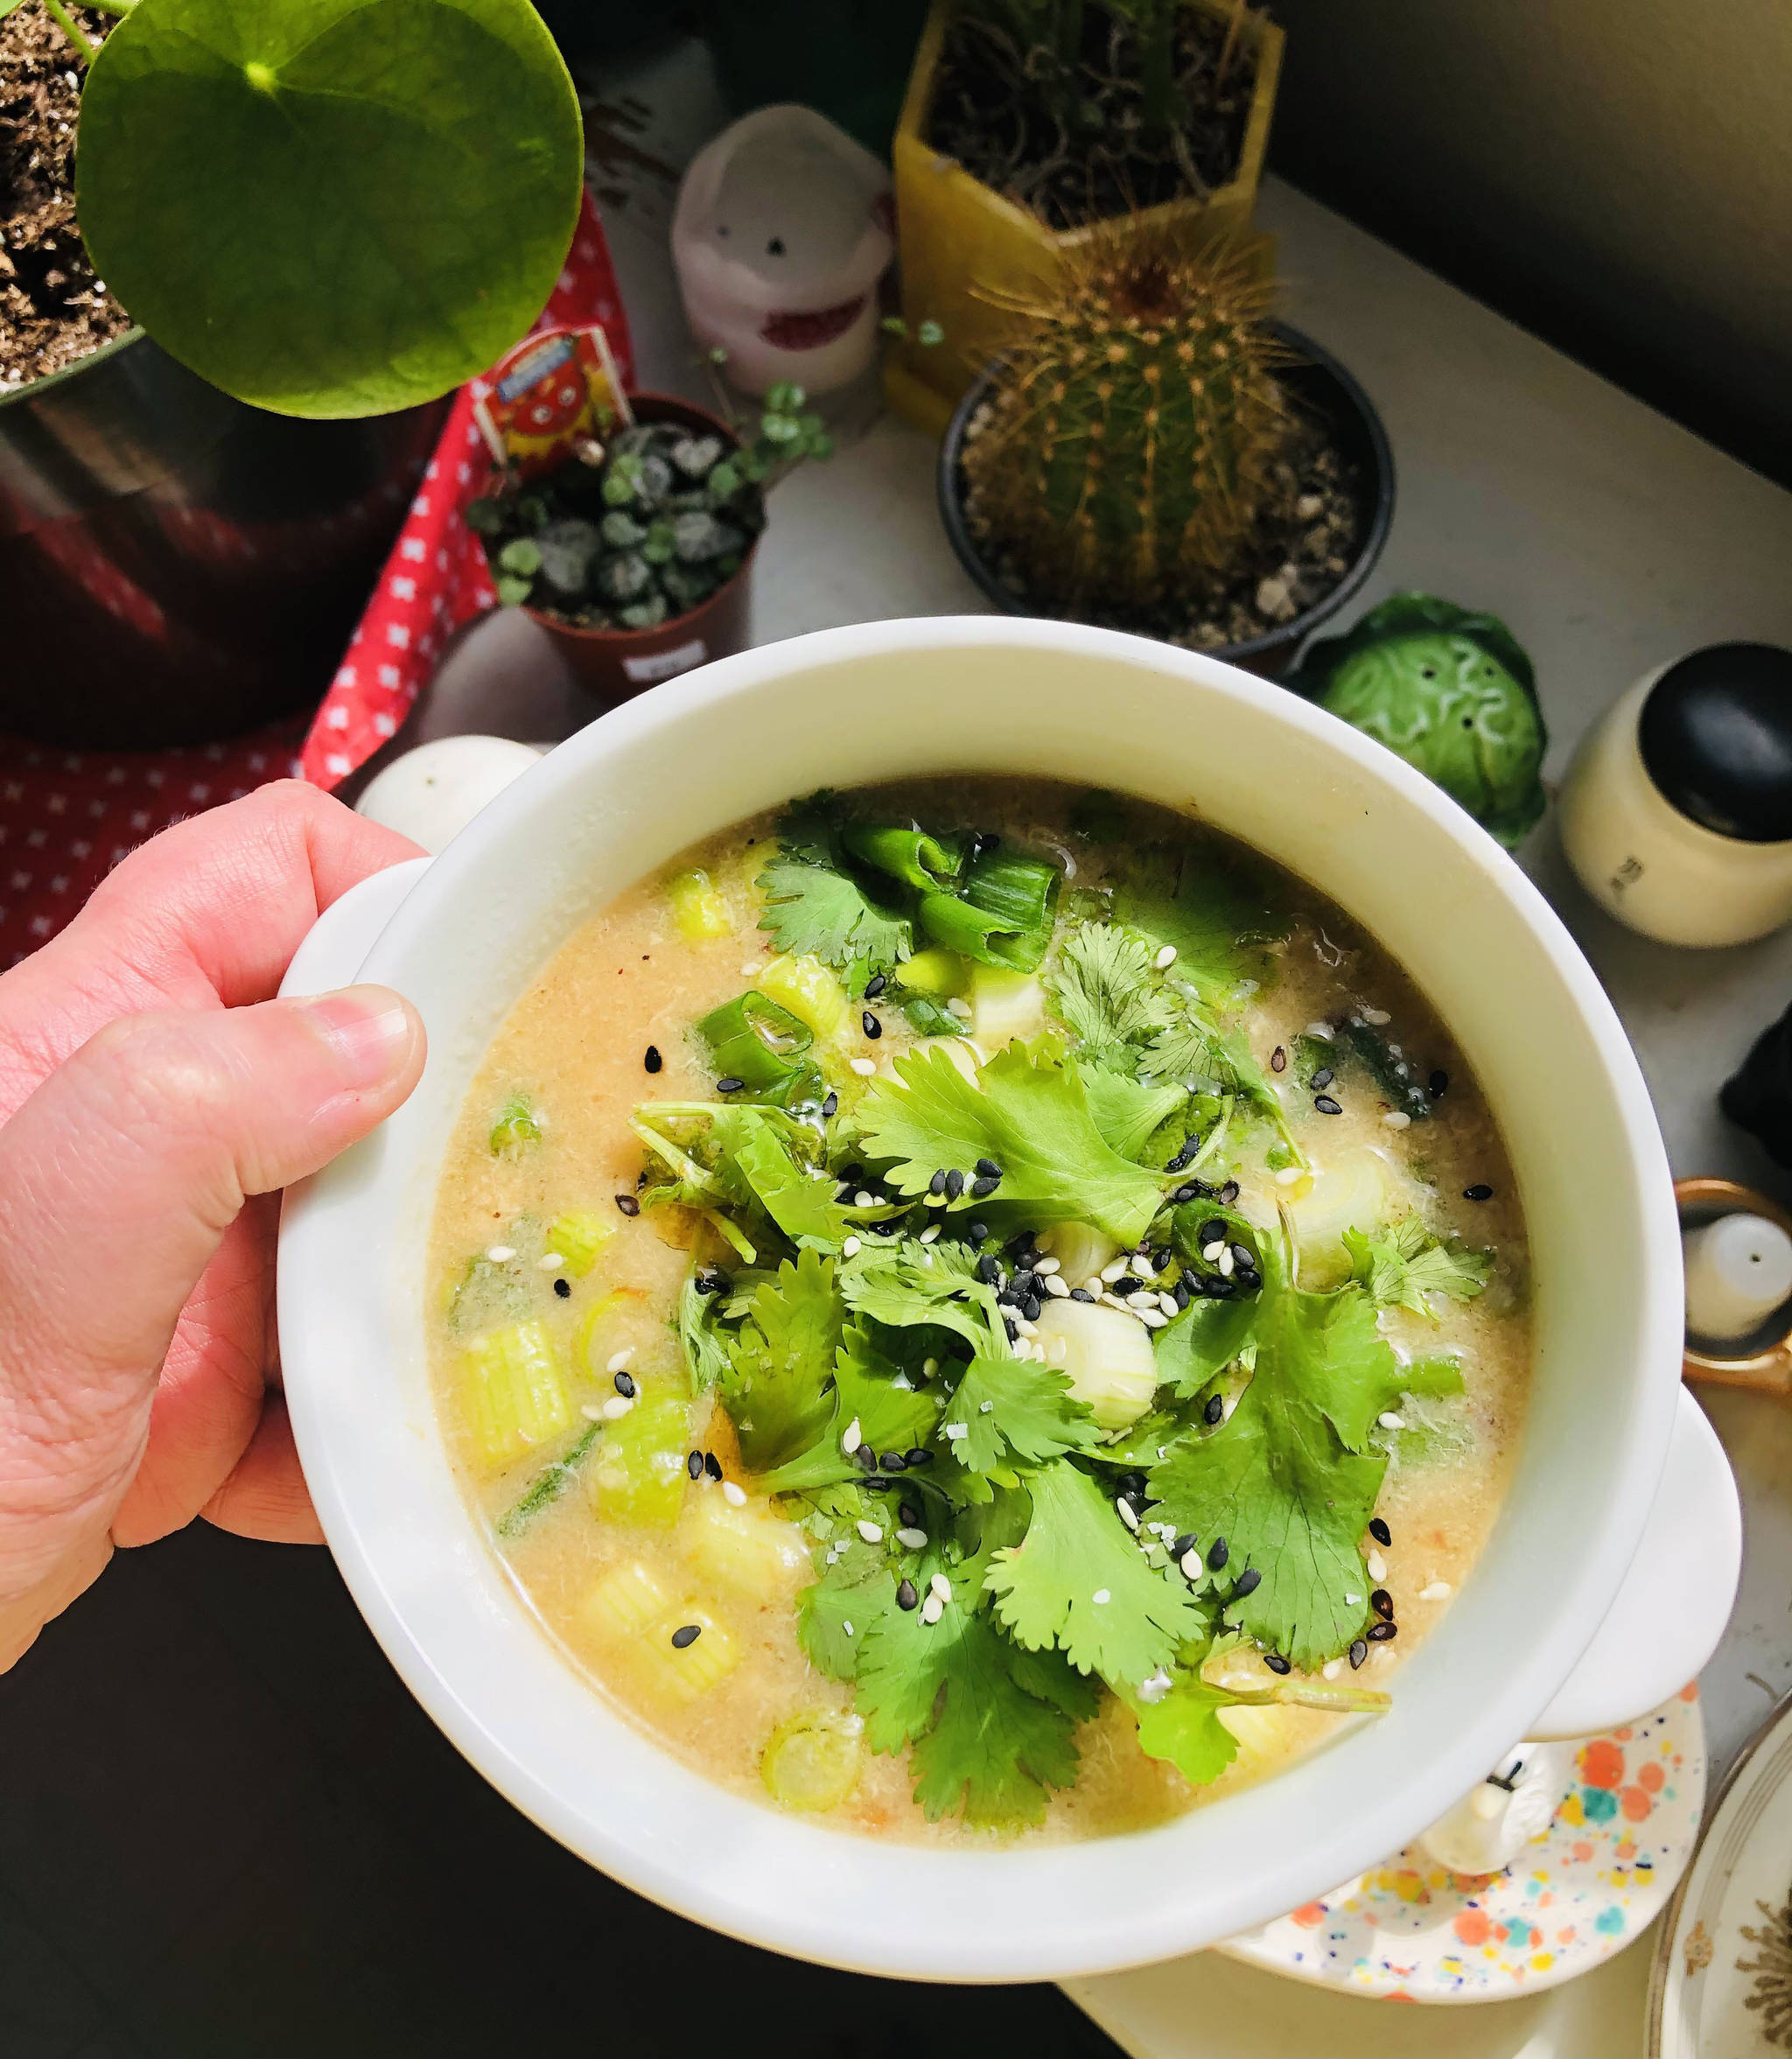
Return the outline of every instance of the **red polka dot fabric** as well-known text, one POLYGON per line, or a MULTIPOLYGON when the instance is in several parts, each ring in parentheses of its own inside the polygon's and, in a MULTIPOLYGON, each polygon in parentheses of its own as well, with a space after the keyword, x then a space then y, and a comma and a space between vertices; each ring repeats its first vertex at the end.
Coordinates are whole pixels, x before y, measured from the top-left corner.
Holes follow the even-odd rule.
MULTIPOLYGON (((333 788, 393 734, 434 670, 454 629, 496 603, 481 550, 460 515, 486 473, 486 447, 472 421, 472 404, 484 385, 475 381, 457 396, 438 447, 365 613, 316 713, 226 744, 158 752, 69 753, 0 738, 0 968, 16 963, 63 928, 108 871, 137 844, 178 820, 230 800, 270 780, 297 775, 333 788)), ((630 337, 602 227, 588 193, 566 265, 536 327, 601 322, 626 387, 634 383, 630 337)))

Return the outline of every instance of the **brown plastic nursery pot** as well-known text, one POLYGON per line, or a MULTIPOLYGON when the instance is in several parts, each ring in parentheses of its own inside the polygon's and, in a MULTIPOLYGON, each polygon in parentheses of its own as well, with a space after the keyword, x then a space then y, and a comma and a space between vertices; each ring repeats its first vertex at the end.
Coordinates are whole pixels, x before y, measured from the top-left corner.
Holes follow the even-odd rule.
MULTIPOLYGON (((759 541, 756 537, 734 577, 696 607, 652 629, 635 631, 580 627, 533 607, 524 611, 550 635, 582 683, 602 707, 608 708, 697 666, 747 648, 751 642, 751 578, 759 541)), ((648 393, 629 396, 638 422, 661 422, 719 436, 737 448, 739 440, 732 428, 703 409, 673 396, 648 393)))
MULTIPOLYGON (((926 141, 955 0, 934 0, 916 55, 892 149, 900 240, 903 314, 912 335, 927 320, 939 323, 946 341, 931 349, 909 342, 898 347, 886 364, 886 396, 895 410, 932 434, 942 433, 954 406, 1008 339, 1007 304, 1035 298, 1055 284, 1064 256, 1085 246, 1092 235, 1152 238, 1170 232, 1193 245, 1236 241, 1249 227, 1264 160, 1284 47, 1283 32, 1256 11, 1248 15, 1243 39, 1257 58, 1253 97, 1234 178, 1213 193, 1174 200, 1124 218, 1060 232, 984 184, 926 141)), ((1231 0, 1186 0, 1188 5, 1229 22, 1231 0)))

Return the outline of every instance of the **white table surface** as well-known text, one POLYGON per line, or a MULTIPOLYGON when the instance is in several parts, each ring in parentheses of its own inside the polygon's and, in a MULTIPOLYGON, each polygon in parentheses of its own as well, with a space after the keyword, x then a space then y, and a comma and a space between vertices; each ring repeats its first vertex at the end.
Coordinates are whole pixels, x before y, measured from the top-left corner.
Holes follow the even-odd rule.
MULTIPOLYGON (((1534 657, 1551 740, 1545 776, 1558 777, 1581 731, 1644 669, 1707 642, 1749 638, 1792 645, 1792 497, 1278 180, 1266 181, 1258 221, 1279 236, 1284 312, 1354 371, 1384 417, 1399 484, 1392 534, 1362 602, 1418 587, 1502 616, 1534 657)), ((1714 1096, 1760 1030, 1792 1000, 1792 930, 1748 948, 1697 953, 1648 943, 1604 915, 1569 875, 1549 824, 1522 857, 1581 944, 1622 1016, 1653 1093, 1676 1175, 1723 1173, 1792 1197, 1792 1181, 1718 1116, 1714 1096)), ((951 555, 934 511, 933 444, 887 417, 822 466, 806 466, 779 487, 756 570, 755 641, 870 619, 989 611, 951 555)), ((1703 1677, 1714 1780, 1792 1683, 1792 1409, 1754 1395, 1706 1391, 1701 1396, 1735 1465, 1745 1505, 1746 1546, 1742 1589, 1724 1642, 1703 1677)), ((703 396, 666 250, 672 183, 660 172, 610 157, 601 183, 626 191, 605 215, 635 340, 638 384, 703 396)), ((566 727, 564 678, 541 633, 515 613, 484 623, 445 668, 422 734, 481 726, 480 707, 533 697, 543 734, 566 727)), ((702 52, 687 44, 598 90, 607 112, 593 119, 664 165, 681 165, 722 118, 702 52)), ((1590 2052, 1595 2019, 1605 2051, 1641 2050, 1640 1985, 1648 1945, 1635 1946, 1599 1976, 1599 2009, 1514 2015, 1469 2050, 1590 2052)), ((1130 2050, 1170 2052, 1150 2027, 1174 1978, 1164 1971, 1077 1985, 1074 1992, 1130 2050)), ((1264 2053, 1291 2051, 1306 2016, 1292 1993, 1284 2028, 1274 1978, 1209 1958, 1210 1977, 1262 2019, 1264 2053)), ((1362 2025, 1336 2051, 1425 2051, 1431 2011, 1401 2012, 1420 2026, 1393 2042, 1376 2006, 1338 1997, 1329 2004, 1362 2025)))

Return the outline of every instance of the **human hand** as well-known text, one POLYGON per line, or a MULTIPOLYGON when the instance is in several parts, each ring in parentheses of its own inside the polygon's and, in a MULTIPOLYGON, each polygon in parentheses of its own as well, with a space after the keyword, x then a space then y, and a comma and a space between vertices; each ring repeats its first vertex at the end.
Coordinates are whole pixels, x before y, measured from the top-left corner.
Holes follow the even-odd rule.
POLYGON ((281 782, 162 833, 122 861, 62 934, 0 981, 0 1670, 99 1574, 113 1548, 152 1541, 200 1516, 245 1535, 299 1542, 319 1539, 280 1396, 273 1320, 274 1243, 280 1187, 316 1171, 403 1102, 423 1069, 424 1029, 410 1005, 385 988, 360 987, 305 1001, 272 999, 294 951, 320 911, 364 877, 418 854, 414 845, 302 783, 281 782))

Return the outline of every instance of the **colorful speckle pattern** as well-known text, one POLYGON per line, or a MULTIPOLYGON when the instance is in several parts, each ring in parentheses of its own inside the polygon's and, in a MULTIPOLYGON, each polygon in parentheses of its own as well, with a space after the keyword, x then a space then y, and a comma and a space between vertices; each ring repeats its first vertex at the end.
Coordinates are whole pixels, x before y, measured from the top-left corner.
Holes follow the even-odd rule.
POLYGON ((1493 2001, 1571 1978, 1610 1956, 1640 1933, 1665 1903, 1691 1859, 1704 1800, 1706 1767, 1703 1720, 1695 1686, 1648 1717, 1583 1744, 1576 1757, 1577 1780, 1546 1832, 1502 1873, 1482 1876, 1456 1875, 1410 1848, 1329 1894, 1219 1947, 1231 1955, 1282 1973, 1368 1996, 1432 2002, 1493 2001))

